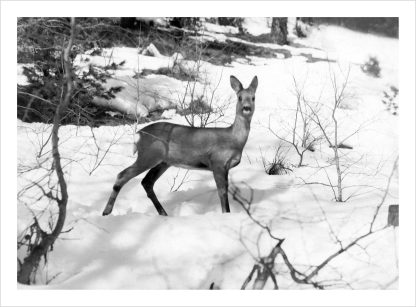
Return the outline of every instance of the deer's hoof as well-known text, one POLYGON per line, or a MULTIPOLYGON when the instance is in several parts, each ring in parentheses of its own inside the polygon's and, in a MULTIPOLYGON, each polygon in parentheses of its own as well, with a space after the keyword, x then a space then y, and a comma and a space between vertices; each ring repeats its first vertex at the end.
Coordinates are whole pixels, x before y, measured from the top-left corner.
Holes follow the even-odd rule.
POLYGON ((111 214, 112 210, 111 209, 107 209, 107 208, 103 211, 102 215, 104 216, 108 216, 107 215, 111 214))

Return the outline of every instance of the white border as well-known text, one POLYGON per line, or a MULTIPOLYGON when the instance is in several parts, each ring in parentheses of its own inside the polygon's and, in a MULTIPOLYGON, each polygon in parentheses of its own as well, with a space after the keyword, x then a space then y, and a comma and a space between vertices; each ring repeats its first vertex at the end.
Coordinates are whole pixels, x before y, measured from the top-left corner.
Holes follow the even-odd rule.
POLYGON ((192 2, 188 1, 180 2, 167 1, 147 2, 118 1, 94 2, 78 1, 70 2, 47 1, 41 2, 27 1, 29 2, 1 2, 1 256, 1 305, 14 306, 51 306, 68 305, 79 306, 98 305, 103 306, 162 305, 181 306, 202 305, 207 306, 224 305, 253 306, 290 305, 330 306, 339 305, 415 306, 415 197, 414 193, 415 181, 415 25, 414 16, 416 2, 382 1, 361 1, 347 2, 311 1, 273 2, 269 1, 237 2, 192 2), (129 16, 135 14, 141 16, 331 16, 347 17, 356 16, 400 16, 400 22, 400 177, 400 289, 393 291, 209 291, 132 291, 106 291, 16 290, 16 243, 15 239, 16 219, 16 159, 17 155, 16 124, 16 16, 129 16))

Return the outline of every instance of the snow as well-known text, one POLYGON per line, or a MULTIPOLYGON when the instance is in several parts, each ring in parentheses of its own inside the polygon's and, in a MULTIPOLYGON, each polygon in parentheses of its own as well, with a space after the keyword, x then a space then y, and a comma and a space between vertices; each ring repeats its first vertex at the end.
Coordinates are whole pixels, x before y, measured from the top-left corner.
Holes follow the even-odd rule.
MULTIPOLYGON (((283 246, 292 263, 301 271, 318 264, 339 248, 339 239, 345 245, 367 231, 377 206, 380 202, 395 158, 398 154, 398 119, 385 110, 381 102, 382 92, 392 85, 398 87, 398 41, 334 27, 326 27, 313 31, 310 37, 296 40, 302 47, 261 45, 290 51, 293 56, 287 59, 256 59, 253 65, 235 62, 228 68, 204 63, 204 69, 209 79, 219 82, 218 97, 234 97, 229 84, 229 75, 236 75, 245 87, 256 74, 259 79, 254 116, 248 141, 245 147, 240 165, 230 171, 230 181, 247 198, 253 193, 253 216, 270 227, 275 235, 286 239, 283 246), (325 182, 327 176, 311 167, 295 168, 293 172, 283 176, 269 176, 264 172, 260 152, 270 161, 279 140, 267 129, 269 120, 276 131, 283 132, 294 115, 293 76, 305 84, 305 96, 325 102, 332 98, 329 68, 340 79, 344 74, 350 66, 349 101, 339 112, 341 135, 347 136, 363 124, 362 130, 347 141, 355 147, 350 157, 365 156, 353 168, 353 173, 347 183, 374 186, 346 203, 334 203, 331 190, 323 186, 299 184, 299 178, 325 182), (369 54, 377 55, 382 71, 380 79, 363 74, 359 66, 369 54), (307 53, 322 60, 310 64, 302 53, 307 53), (327 65, 326 58, 339 60, 339 64, 327 65)), ((259 257, 267 255, 276 243, 249 218, 240 205, 229 194, 231 214, 222 214, 215 183, 210 172, 170 168, 156 183, 155 192, 169 216, 159 216, 140 184, 144 174, 132 179, 120 192, 112 215, 103 217, 101 213, 109 196, 117 174, 136 160, 131 151, 135 126, 93 127, 95 142, 90 128, 69 125, 59 128, 62 161, 74 161, 64 168, 70 196, 65 230, 73 229, 60 236, 48 258, 47 269, 38 273, 37 280, 40 288, 55 289, 208 289, 212 282, 221 289, 239 289, 259 257), (46 285, 51 276, 56 276, 46 285)), ((334 289, 398 289, 398 228, 389 227, 363 240, 360 244, 337 258, 319 274, 319 280, 330 280, 334 289)), ((137 67, 155 69, 172 64, 170 57, 157 58, 139 55, 136 49, 119 47, 108 51, 104 57, 89 56, 89 63, 107 65, 110 56, 115 63, 126 61, 122 68, 114 71, 116 79, 127 84, 137 67)), ((18 121, 18 165, 37 166, 36 151, 49 134, 52 126, 38 123, 29 124, 18 121)), ((18 199, 18 237, 32 220, 30 209, 37 213, 48 207, 46 199, 38 200, 41 191, 32 188, 18 199)), ((171 97, 184 90, 182 82, 168 77, 152 75, 144 80, 162 96, 171 97)), ((277 277, 280 289, 302 289, 311 287, 294 283, 280 259, 275 267, 282 272, 277 277)), ((331 158, 332 150, 323 144, 315 153, 306 153, 305 162, 309 165, 323 164, 331 158)), ((267 20, 258 18, 244 18, 251 34, 267 33, 267 20)), ((19 191, 44 174, 41 168, 18 177, 19 191)), ((392 180, 385 204, 398 203, 398 174, 392 180)), ((135 100, 133 87, 117 94, 118 106, 135 100)), ((387 205, 383 205, 374 226, 376 230, 387 223, 387 205)), ((185 124, 185 118, 170 110, 161 116, 172 122, 185 124)), ((234 106, 227 111, 224 125, 233 121, 234 106)), ((297 154, 288 147, 288 161, 296 164, 297 154)), ((40 220, 46 229, 48 213, 40 220)), ((207 31, 223 32, 206 25, 207 31)), ((86 68, 81 60, 77 63, 81 70, 86 68)), ((265 288, 273 289, 270 279, 265 288)))
POLYGON ((247 30, 247 32, 254 35, 258 35, 266 33, 270 33, 271 18, 265 17, 245 17, 243 21, 243 25, 242 23, 243 28, 247 30))
POLYGON ((239 30, 238 29, 238 28, 231 26, 223 26, 207 22, 203 24, 203 28, 205 31, 212 32, 228 34, 237 34, 239 30))
POLYGON ((339 61, 346 61, 362 65, 371 56, 376 56, 380 63, 381 70, 383 75, 383 81, 387 81, 391 83, 398 83, 397 69, 399 58, 399 40, 394 38, 380 37, 370 34, 353 31, 345 28, 334 26, 320 26, 319 31, 313 31, 306 39, 301 40, 308 46, 318 48, 326 51, 330 55, 335 54, 339 61), (371 48, 365 48, 365 46, 371 46, 371 48))
POLYGON ((23 73, 23 67, 28 65, 17 64, 17 84, 22 86, 27 85, 29 84, 28 79, 23 73))
MULTIPOLYGON (((93 102, 98 105, 102 105, 127 114, 132 114, 145 117, 151 112, 157 110, 166 110, 171 108, 185 96, 185 102, 190 99, 190 95, 185 95, 186 81, 182 81, 164 76, 150 74, 146 78, 142 78, 139 84, 137 80, 137 74, 147 70, 156 71, 161 68, 167 68, 172 69, 175 65, 179 65, 182 71, 191 71, 196 65, 194 61, 184 60, 181 54, 175 53, 171 56, 164 56, 157 52, 155 56, 143 55, 144 50, 138 50, 134 48, 120 47, 111 48, 103 49, 101 55, 94 55, 86 54, 78 55, 74 61, 74 65, 78 74, 89 71, 89 65, 94 65, 94 67, 103 68, 113 63, 118 64, 124 62, 124 64, 117 67, 117 69, 107 69, 111 76, 102 85, 104 89, 108 90, 112 88, 122 87, 121 91, 117 94, 115 98, 107 99, 100 97, 95 97, 93 102)), ((208 62, 200 68, 200 74, 204 76, 208 62)), ((202 89, 201 86, 197 86, 195 94, 200 94, 202 89)), ((157 48, 152 45, 151 49, 157 48)))

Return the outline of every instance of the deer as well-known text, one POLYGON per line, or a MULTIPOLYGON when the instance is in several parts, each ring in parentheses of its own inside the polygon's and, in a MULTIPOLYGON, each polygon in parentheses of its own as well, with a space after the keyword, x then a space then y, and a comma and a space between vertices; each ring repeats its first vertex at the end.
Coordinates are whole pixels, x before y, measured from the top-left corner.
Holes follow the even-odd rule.
POLYGON ((230 83, 237 96, 236 113, 233 124, 228 127, 222 128, 194 127, 181 125, 168 122, 159 122, 151 124, 138 131, 136 135, 137 139, 134 143, 134 153, 138 153, 136 161, 118 174, 111 194, 102 215, 105 216, 111 214, 116 199, 121 189, 128 181, 142 173, 149 170, 141 182, 143 187, 159 214, 163 216, 168 216, 155 194, 153 188, 155 183, 169 167, 173 166, 182 168, 212 171, 215 181, 223 213, 230 213, 228 197, 228 171, 240 163, 243 149, 249 136, 251 120, 255 109, 255 95, 258 84, 257 75, 253 78, 248 88, 244 89, 240 81, 234 76, 230 76, 230 83))

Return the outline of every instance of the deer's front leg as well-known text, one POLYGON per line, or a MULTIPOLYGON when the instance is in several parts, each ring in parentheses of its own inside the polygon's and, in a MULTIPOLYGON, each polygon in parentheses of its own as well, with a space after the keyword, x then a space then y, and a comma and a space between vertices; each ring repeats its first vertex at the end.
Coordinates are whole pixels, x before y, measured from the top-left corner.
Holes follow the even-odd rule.
POLYGON ((221 202, 222 212, 225 213, 229 213, 230 211, 228 199, 228 170, 224 168, 213 168, 213 173, 217 188, 219 196, 221 202))

